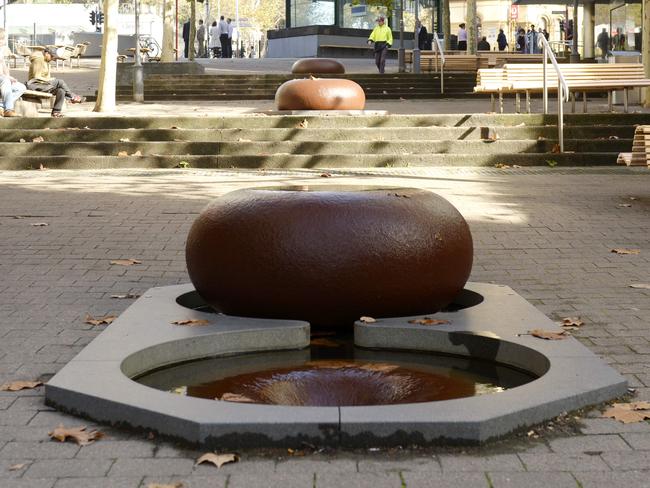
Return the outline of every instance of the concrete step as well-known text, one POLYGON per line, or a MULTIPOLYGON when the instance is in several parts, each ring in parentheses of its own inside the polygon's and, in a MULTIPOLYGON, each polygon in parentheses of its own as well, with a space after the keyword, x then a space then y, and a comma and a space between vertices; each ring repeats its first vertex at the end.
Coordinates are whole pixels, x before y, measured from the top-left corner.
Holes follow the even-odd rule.
MULTIPOLYGON (((556 140, 544 139, 542 140, 500 140, 492 142, 479 140, 401 141, 379 141, 375 140, 355 141, 281 141, 195 142, 55 142, 29 143, 3 143, 1 147, 2 155, 6 157, 47 156, 117 156, 121 153, 132 155, 136 153, 146 156, 197 155, 258 155, 262 156, 283 154, 304 155, 394 155, 407 157, 411 155, 448 154, 470 154, 551 153, 557 144, 556 140)), ((565 140, 565 150, 576 152, 622 152, 631 147, 633 139, 605 140, 571 140, 565 140)))
POLYGON ((221 155, 215 156, 175 155, 132 157, 102 156, 49 156, 45 157, 33 156, 0 156, 0 170, 13 170, 38 169, 41 164, 50 169, 96 169, 119 168, 175 168, 181 163, 186 163, 193 168, 322 168, 424 166, 493 166, 497 163, 526 166, 578 166, 615 165, 617 152, 605 153, 533 153, 515 154, 511 153, 477 154, 417 154, 413 155, 373 154, 350 155, 342 154, 295 155, 287 154, 261 155, 221 155))
MULTIPOLYGON (((43 117, 35 118, 0 118, 0 129, 36 129, 57 130, 118 129, 239 129, 243 127, 249 129, 274 128, 297 129, 319 129, 400 128, 459 127, 472 131, 482 127, 510 127, 555 126, 558 117, 554 114, 439 114, 417 115, 363 115, 353 116, 332 114, 327 116, 297 115, 270 115, 261 113, 241 116, 193 117, 180 116, 160 117, 68 117, 59 119, 43 117)), ((607 126, 631 126, 648 123, 648 114, 636 113, 617 113, 613 114, 565 114, 565 126, 593 126, 604 132, 603 136, 607 135, 607 126)))
MULTIPOLYGON (((328 141, 370 140, 381 141, 481 140, 497 135, 499 140, 552 139, 557 139, 557 128, 553 126, 532 125, 517 127, 508 126, 476 127, 400 127, 378 128, 372 127, 350 128, 309 128, 298 130, 294 128, 258 128, 215 129, 205 128, 189 129, 149 128, 131 129, 125 128, 115 129, 101 128, 81 130, 77 129, 61 128, 53 130, 47 128, 35 129, 0 129, 0 142, 18 142, 22 139, 29 142, 38 137, 43 137, 46 142, 112 142, 117 143, 122 139, 127 139, 132 142, 139 141, 213 142, 230 141, 311 141, 315 140, 328 141)), ((635 127, 626 125, 610 126, 581 126, 566 126, 564 135, 568 139, 632 139, 635 127)))

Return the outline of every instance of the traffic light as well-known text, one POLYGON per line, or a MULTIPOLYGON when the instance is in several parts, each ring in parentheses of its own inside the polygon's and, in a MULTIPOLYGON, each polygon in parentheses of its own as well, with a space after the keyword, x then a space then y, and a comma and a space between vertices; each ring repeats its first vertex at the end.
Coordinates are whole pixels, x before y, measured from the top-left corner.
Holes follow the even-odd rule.
POLYGON ((97 24, 100 25, 104 23, 104 16, 103 12, 98 12, 97 17, 97 24))
POLYGON ((94 11, 90 12, 89 19, 91 24, 94 25, 96 24, 96 13, 97 12, 94 11))

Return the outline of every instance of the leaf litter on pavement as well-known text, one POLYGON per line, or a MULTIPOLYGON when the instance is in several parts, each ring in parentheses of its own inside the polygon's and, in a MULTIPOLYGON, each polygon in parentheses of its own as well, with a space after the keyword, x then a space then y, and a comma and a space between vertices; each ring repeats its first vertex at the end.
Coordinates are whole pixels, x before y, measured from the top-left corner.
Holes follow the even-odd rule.
POLYGON ((100 317, 94 317, 87 313, 84 322, 91 325, 95 326, 102 325, 109 325, 118 317, 111 315, 100 317))
POLYGON ((3 384, 0 387, 0 391, 19 391, 25 389, 32 389, 37 387, 43 385, 43 382, 39 381, 32 381, 19 380, 3 384))
POLYGON ((206 453, 197 459, 195 464, 198 465, 204 463, 210 463, 219 468, 225 464, 238 462, 239 456, 235 454, 231 453, 222 454, 212 453, 206 453))
POLYGON ((615 403, 609 408, 603 412, 602 417, 605 418, 613 418, 625 424, 630 423, 640 422, 646 419, 650 419, 650 402, 644 401, 637 401, 639 402, 623 403, 615 403))
POLYGON ((59 442, 64 442, 69 439, 74 440, 78 445, 83 446, 93 443, 94 441, 103 438, 105 433, 95 430, 87 430, 86 426, 67 428, 62 424, 61 424, 52 431, 48 433, 51 439, 61 441, 59 442))

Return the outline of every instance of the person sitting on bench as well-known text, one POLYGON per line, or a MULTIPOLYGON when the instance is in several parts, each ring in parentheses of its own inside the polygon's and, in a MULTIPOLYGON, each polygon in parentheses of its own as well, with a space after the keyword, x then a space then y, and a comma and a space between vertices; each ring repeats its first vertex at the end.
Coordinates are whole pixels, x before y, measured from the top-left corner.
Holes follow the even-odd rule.
POLYGON ((37 91, 53 94, 55 96, 55 100, 51 115, 54 117, 63 117, 61 111, 66 98, 72 103, 81 103, 85 101, 85 97, 74 94, 63 80, 54 78, 50 75, 50 61, 56 58, 56 54, 48 49, 41 51, 34 51, 30 56, 30 63, 27 89, 37 91))
POLYGON ((0 28, 0 116, 9 117, 17 117, 18 115, 14 110, 15 103, 25 91, 25 86, 10 75, 9 67, 5 62, 4 54, 5 38, 5 33, 4 29, 0 28))

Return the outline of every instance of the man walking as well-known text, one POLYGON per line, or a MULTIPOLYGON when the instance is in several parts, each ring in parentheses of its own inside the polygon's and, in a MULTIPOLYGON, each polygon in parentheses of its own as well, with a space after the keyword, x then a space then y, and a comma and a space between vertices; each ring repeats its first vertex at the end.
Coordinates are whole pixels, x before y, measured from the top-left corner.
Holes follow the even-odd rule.
POLYGON ((53 58, 53 53, 48 49, 41 51, 34 51, 30 56, 30 63, 27 86, 29 90, 39 91, 55 95, 55 101, 51 115, 53 117, 63 117, 61 111, 66 98, 72 103, 81 103, 85 101, 85 97, 82 97, 71 92, 66 83, 60 79, 53 78, 50 73, 50 62, 53 58))
POLYGON ((385 18, 381 16, 376 20, 377 24, 371 33, 370 37, 368 39, 368 43, 370 44, 374 43, 375 62, 380 74, 385 73, 385 65, 388 48, 390 48, 393 42, 393 38, 391 29, 385 25, 385 18))
POLYGON ((234 27, 230 18, 227 19, 228 33, 228 58, 232 58, 233 53, 232 48, 232 42, 234 27))
POLYGON ((499 29, 499 33, 497 37, 497 43, 499 51, 504 51, 508 45, 507 39, 503 29, 499 29))
POLYGON ((184 57, 189 60, 189 51, 190 45, 189 47, 190 27, 190 22, 188 19, 183 25, 182 33, 182 37, 184 42, 184 57))
POLYGON ((459 29, 457 37, 458 39, 457 49, 460 51, 467 51, 467 36, 466 25, 465 23, 461 23, 460 25, 459 23, 459 29))
POLYGON ((221 46, 221 58, 228 58, 228 25, 224 18, 223 14, 220 18, 218 25, 219 31, 219 38, 221 46))
POLYGON ((605 61, 609 48, 610 40, 606 28, 603 28, 601 33, 597 36, 597 44, 601 52, 601 58, 605 61))
POLYGON ((202 19, 198 20, 199 26, 196 35, 199 48, 198 49, 198 57, 201 58, 205 57, 205 27, 204 23, 202 19))

